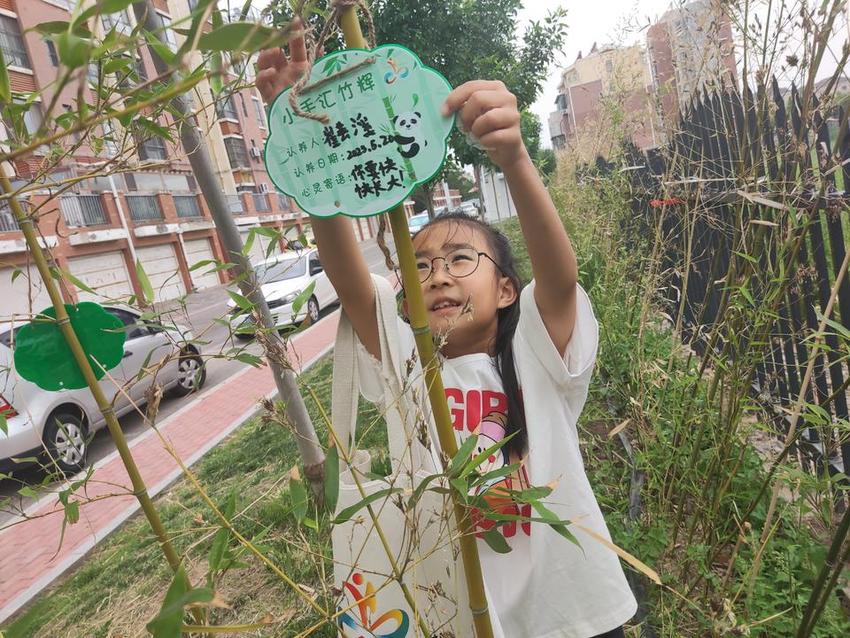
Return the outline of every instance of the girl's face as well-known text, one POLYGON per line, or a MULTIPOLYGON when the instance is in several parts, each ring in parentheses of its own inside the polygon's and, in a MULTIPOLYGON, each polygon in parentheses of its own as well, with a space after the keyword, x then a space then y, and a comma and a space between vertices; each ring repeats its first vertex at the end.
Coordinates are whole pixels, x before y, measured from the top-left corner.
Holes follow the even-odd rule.
POLYGON ((485 233, 471 224, 448 220, 428 227, 416 235, 414 242, 417 266, 424 277, 432 265, 430 276, 421 284, 431 332, 446 337, 442 352, 448 359, 475 352, 492 352, 492 344, 496 334, 498 309, 508 306, 515 301, 517 293, 509 278, 503 276, 493 261, 496 257, 485 233))

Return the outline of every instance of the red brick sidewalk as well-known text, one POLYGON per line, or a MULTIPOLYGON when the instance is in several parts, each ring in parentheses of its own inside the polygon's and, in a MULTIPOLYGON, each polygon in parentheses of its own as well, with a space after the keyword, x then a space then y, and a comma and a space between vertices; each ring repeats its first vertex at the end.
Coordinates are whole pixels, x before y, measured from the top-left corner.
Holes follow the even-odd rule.
MULTIPOLYGON (((63 518, 63 509, 55 496, 46 497, 27 512, 33 517, 0 532, 0 622, 4 621, 79 560, 102 539, 138 510, 137 501, 131 495, 130 480, 116 452, 96 463, 94 473, 85 491, 86 500, 112 494, 122 494, 81 505, 79 522, 66 528, 62 545, 57 553, 63 518)), ((229 380, 205 391, 159 424, 159 432, 174 448, 185 464, 192 464, 256 412, 259 398, 275 394, 275 384, 267 367, 257 369, 249 367, 238 372, 229 380)), ((149 430, 131 442, 132 452, 152 497, 179 478, 181 471, 154 430, 149 430)), ((294 338, 290 345, 291 360, 304 370, 331 348, 340 312, 335 312, 315 326, 294 338)))

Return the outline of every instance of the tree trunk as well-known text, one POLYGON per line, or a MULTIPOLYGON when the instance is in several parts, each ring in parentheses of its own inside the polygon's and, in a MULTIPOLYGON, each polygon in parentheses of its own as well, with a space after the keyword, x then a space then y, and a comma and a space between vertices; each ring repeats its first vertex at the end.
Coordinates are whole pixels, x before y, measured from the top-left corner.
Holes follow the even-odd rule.
MULTIPOLYGON (((250 300, 259 314, 265 334, 261 340, 269 366, 272 371, 280 398, 284 402, 286 415, 295 431, 296 440, 308 479, 315 494, 320 496, 323 492, 324 466, 324 455, 313 425, 298 389, 296 376, 285 359, 286 347, 278 333, 250 262, 242 253, 243 243, 217 179, 205 141, 191 122, 187 105, 182 95, 170 103, 182 116, 179 129, 182 146, 187 155, 199 187, 207 203, 228 260, 234 263, 241 294, 250 300)), ((169 46, 164 37, 164 26, 151 1, 147 0, 132 3, 136 19, 149 33, 156 34, 163 46, 169 46)), ((153 47, 148 47, 158 74, 165 74, 169 68, 153 47)))
POLYGON ((423 185, 422 187, 425 194, 426 204, 429 220, 433 220, 435 216, 434 204, 433 199, 433 189, 434 191, 433 181, 423 185))

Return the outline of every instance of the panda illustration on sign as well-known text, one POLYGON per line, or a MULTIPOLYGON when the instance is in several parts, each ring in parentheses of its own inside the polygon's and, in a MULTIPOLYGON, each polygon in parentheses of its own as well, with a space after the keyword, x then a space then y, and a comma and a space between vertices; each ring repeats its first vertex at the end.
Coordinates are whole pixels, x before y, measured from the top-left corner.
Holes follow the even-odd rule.
POLYGON ((395 138, 395 142, 400 146, 400 153, 404 158, 409 159, 415 157, 419 152, 422 147, 426 146, 428 142, 423 136, 421 129, 421 113, 416 111, 399 114, 394 116, 393 121, 397 131, 395 138))

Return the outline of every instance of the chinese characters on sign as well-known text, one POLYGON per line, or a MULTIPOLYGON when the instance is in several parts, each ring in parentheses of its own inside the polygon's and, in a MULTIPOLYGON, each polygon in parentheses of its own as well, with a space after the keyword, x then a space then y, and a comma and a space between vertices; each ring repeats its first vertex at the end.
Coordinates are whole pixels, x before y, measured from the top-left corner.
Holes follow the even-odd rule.
POLYGON ((451 89, 445 78, 432 69, 424 66, 412 52, 397 45, 384 45, 371 51, 349 50, 333 53, 316 62, 309 80, 298 97, 299 106, 304 111, 328 115, 327 124, 294 115, 290 107, 288 90, 277 97, 270 110, 271 134, 266 144, 265 160, 269 174, 279 190, 293 197, 304 210, 313 215, 330 216, 340 213, 352 216, 368 216, 383 212, 404 201, 416 185, 430 179, 440 168, 445 158, 447 139, 453 124, 453 117, 443 117, 439 112, 440 105, 451 89))

